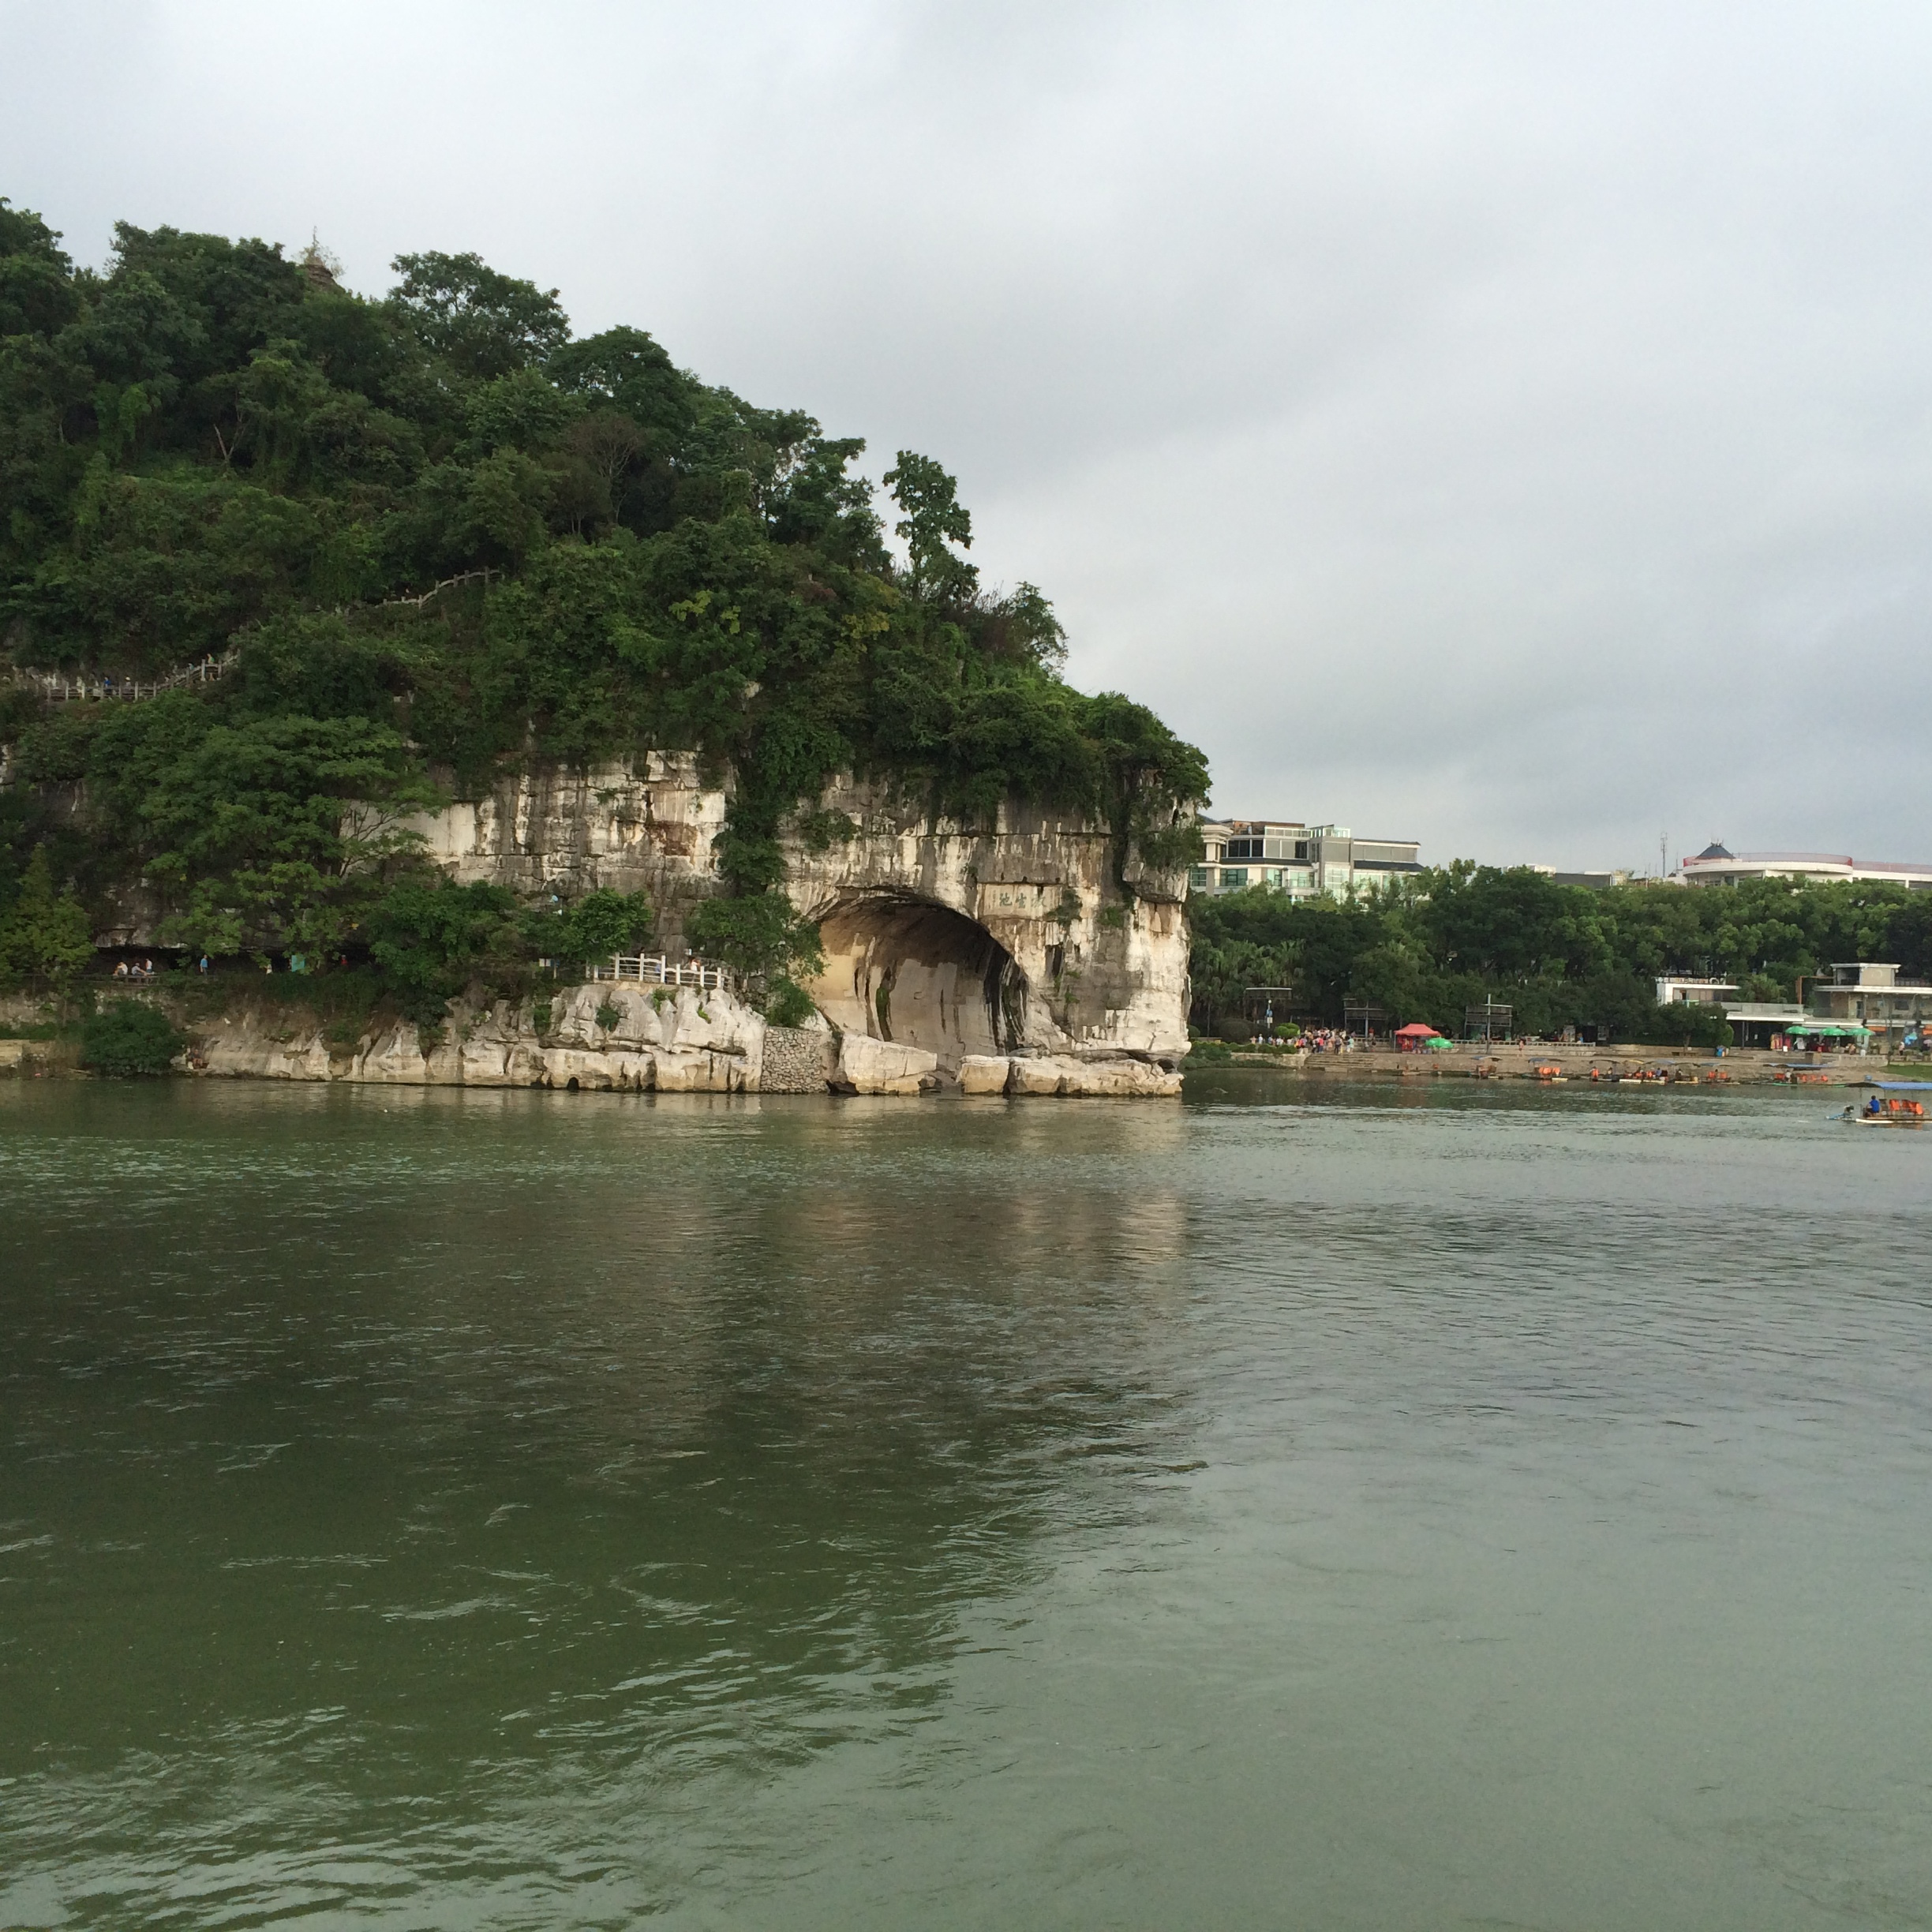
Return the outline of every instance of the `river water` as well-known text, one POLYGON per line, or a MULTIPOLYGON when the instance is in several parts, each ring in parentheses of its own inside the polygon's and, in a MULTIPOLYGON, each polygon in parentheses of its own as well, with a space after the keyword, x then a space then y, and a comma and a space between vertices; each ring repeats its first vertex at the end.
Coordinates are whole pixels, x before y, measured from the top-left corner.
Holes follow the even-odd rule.
POLYGON ((1750 1928, 1932 1926, 1932 1137, 1830 1125, 1828 1094, 1349 1088, 1230 1073, 1191 1080, 1187 1103, 848 1101, 13 1082, 0 1101, 0 1926, 406 1927, 1750 1928))

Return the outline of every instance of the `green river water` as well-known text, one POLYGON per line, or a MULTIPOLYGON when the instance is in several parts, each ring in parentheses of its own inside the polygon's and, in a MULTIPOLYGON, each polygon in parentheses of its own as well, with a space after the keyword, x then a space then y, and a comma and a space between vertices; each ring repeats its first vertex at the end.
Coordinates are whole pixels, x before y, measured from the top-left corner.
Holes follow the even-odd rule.
POLYGON ((1696 1929, 1932 1926, 1932 1136, 1830 1124, 1831 1093, 1333 1088, 1237 1073, 1191 1078, 1186 1103, 649 1098, 191 1083, 0 1084, 0 1926, 1696 1929))

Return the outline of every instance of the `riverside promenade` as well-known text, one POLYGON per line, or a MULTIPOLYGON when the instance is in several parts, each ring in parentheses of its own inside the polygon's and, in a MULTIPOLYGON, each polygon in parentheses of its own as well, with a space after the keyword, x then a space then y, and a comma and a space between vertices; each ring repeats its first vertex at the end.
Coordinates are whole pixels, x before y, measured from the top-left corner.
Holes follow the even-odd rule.
POLYGON ((1481 1079, 1533 1081, 1552 1077, 1537 1070, 1555 1067, 1559 1077, 1571 1084, 1609 1084, 1646 1076, 1657 1084, 1762 1084, 1789 1080, 1795 1073, 1834 1084, 1889 1076, 1908 1079, 1932 1074, 1926 1061, 1889 1062, 1881 1054, 1793 1054, 1728 1047, 1720 1057, 1707 1048, 1627 1046, 1487 1045, 1462 1042, 1439 1052, 1406 1052, 1379 1046, 1342 1053, 1288 1052, 1270 1049, 1234 1049, 1227 1064, 1268 1067, 1314 1079, 1481 1079))

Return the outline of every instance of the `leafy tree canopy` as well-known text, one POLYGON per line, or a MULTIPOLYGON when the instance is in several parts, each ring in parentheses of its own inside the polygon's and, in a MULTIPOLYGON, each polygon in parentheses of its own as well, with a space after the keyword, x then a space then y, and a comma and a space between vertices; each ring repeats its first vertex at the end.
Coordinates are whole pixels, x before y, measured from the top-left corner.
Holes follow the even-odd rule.
POLYGON ((1293 986, 1293 998, 1274 1001, 1278 1019, 1291 1010, 1335 1023, 1350 999, 1381 1007, 1392 1025, 1417 1020, 1450 1034, 1461 1032, 1464 1008, 1492 998, 1513 1005, 1519 1031, 1543 1035, 1577 1024, 1627 1041, 1692 1043, 1707 1016, 1685 1008, 1657 1009, 1653 982, 1665 974, 1729 979, 1745 999, 1794 1002, 1800 981, 1833 961, 1878 958, 1898 960, 1908 976, 1932 979, 1932 896, 1877 882, 1808 884, 1788 879, 1745 881, 1735 889, 1675 889, 1640 883, 1604 889, 1563 886, 1529 868, 1498 869, 1461 862, 1351 901, 1301 901, 1259 890, 1193 900, 1194 1020, 1204 1032, 1242 1013, 1245 987, 1293 986))
MULTIPOLYGON (((460 252, 399 255, 393 289, 373 300, 343 290, 318 245, 291 261, 277 244, 120 224, 105 271, 77 270, 40 217, 0 200, 0 654, 9 666, 152 678, 208 657, 227 661, 227 675, 160 700, 72 714, 15 691, 0 707, 0 739, 22 784, 80 784, 90 817, 75 822, 32 807, 9 822, 21 851, 51 841, 59 873, 101 904, 138 879, 163 898, 170 934, 198 947, 331 947, 358 930, 397 876, 410 811, 534 758, 581 766, 651 750, 691 750, 737 779, 718 856, 731 891, 754 897, 779 882, 779 832, 844 769, 886 780, 936 811, 985 816, 1009 794, 1100 815, 1114 827, 1120 873, 1187 856, 1186 805, 1208 788, 1201 754, 1125 697, 1080 694, 1058 676, 1065 635, 1040 590, 987 591, 964 556, 972 530, 953 479, 933 458, 901 451, 888 475, 906 563, 889 555, 856 438, 829 436, 806 411, 761 407, 683 370, 639 328, 574 338, 558 295, 460 252), (339 823, 348 800, 366 807, 365 825, 339 823)), ((462 945, 436 938, 394 943, 395 974, 447 977, 462 945)))

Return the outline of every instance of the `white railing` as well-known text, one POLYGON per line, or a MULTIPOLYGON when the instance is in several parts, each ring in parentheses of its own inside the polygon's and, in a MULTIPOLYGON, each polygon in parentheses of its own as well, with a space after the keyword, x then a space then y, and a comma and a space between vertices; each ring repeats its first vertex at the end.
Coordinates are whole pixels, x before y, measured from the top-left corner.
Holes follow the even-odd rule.
POLYGON ((440 582, 420 596, 405 596, 386 600, 373 608, 381 609, 406 607, 421 610, 445 590, 480 580, 486 588, 492 580, 504 576, 503 571, 489 567, 464 572, 440 582))
POLYGON ((137 700, 152 698, 174 689, 212 682, 220 678, 236 661, 232 651, 219 657, 210 656, 150 680, 118 677, 101 673, 15 670, 9 680, 13 685, 34 690, 52 701, 137 700))
MULTIPOLYGON (((219 680, 237 662, 237 652, 232 649, 219 657, 212 655, 152 679, 122 677, 100 672, 15 669, 6 680, 12 685, 33 690, 54 702, 148 699, 182 687, 205 684, 219 680)), ((465 572, 436 583, 421 595, 393 598, 373 607, 378 609, 405 608, 421 610, 450 589, 480 581, 485 587, 504 572, 487 567, 465 572)), ((340 615, 351 607, 339 607, 340 615)))
POLYGON ((730 980, 727 969, 716 963, 693 957, 680 962, 668 960, 665 956, 618 956, 605 963, 593 963, 588 976, 593 981, 628 981, 644 983, 728 990, 730 980))

